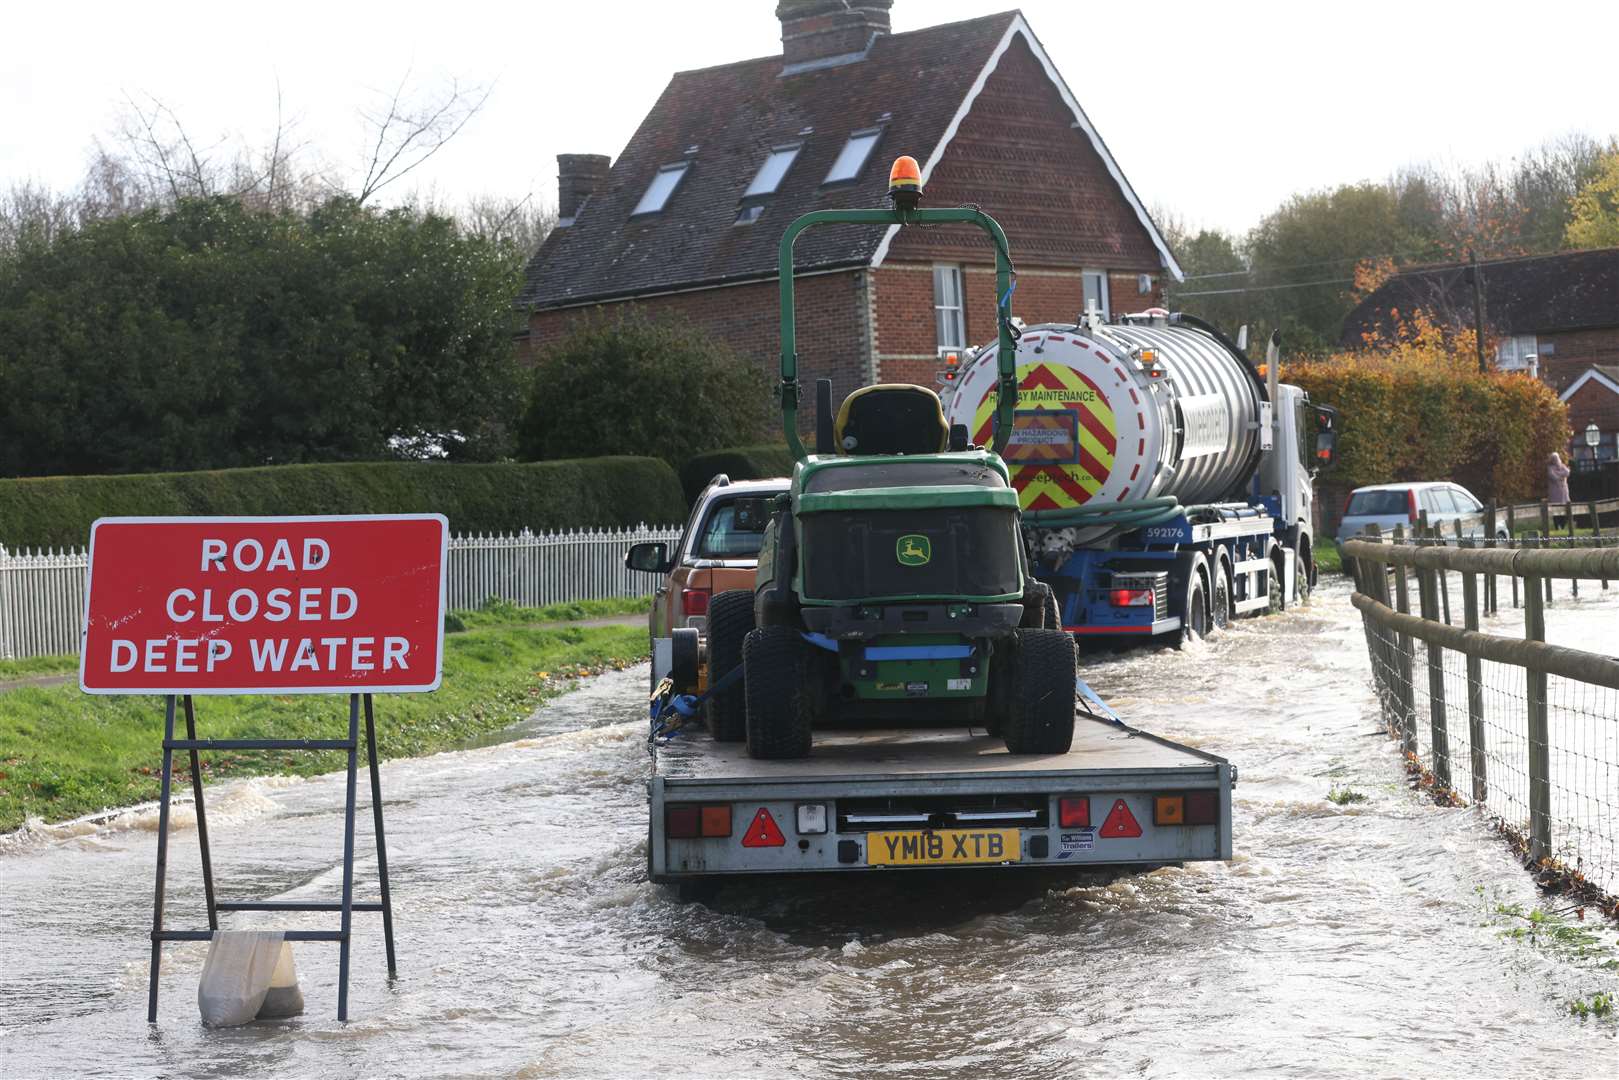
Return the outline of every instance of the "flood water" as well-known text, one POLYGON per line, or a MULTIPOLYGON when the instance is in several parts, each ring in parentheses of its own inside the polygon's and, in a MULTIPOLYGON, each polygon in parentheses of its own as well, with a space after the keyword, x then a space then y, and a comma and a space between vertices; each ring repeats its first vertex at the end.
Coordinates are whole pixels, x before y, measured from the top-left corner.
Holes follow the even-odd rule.
MULTIPOLYGON (((201 1027, 194 999, 206 945, 166 945, 159 1025, 144 1022, 155 812, 136 812, 111 825, 29 832, 0 847, 0 1076, 1030 1077, 1079 1076, 1613 1076, 1616 1023, 1570 1017, 1568 1001, 1615 988, 1615 931, 1601 927, 1587 952, 1503 937, 1522 922, 1495 906, 1538 903, 1528 878, 1472 811, 1437 807, 1413 794, 1375 714, 1358 616, 1337 584, 1302 611, 1244 623, 1188 651, 1140 650, 1088 660, 1085 675, 1129 722, 1226 756, 1238 765, 1234 861, 1133 875, 1069 877, 903 874, 728 886, 708 904, 679 904, 668 890, 645 883, 643 669, 604 677, 540 710, 510 743, 382 766, 401 976, 387 984, 378 916, 357 914, 349 1025, 335 1023, 336 946, 296 944, 308 1013, 295 1021, 214 1032, 201 1027), (1336 783, 1368 799, 1341 807, 1324 798, 1336 783)), ((337 898, 343 780, 335 776, 306 781, 264 780, 221 786, 209 803, 216 875, 223 898, 337 898)), ((182 827, 171 840, 170 926, 205 926, 194 831, 182 827)), ((228 926, 335 927, 336 916, 235 916, 228 926)), ((374 861, 361 859, 357 897, 374 896, 374 861)), ((371 835, 362 802, 360 852, 371 835)))

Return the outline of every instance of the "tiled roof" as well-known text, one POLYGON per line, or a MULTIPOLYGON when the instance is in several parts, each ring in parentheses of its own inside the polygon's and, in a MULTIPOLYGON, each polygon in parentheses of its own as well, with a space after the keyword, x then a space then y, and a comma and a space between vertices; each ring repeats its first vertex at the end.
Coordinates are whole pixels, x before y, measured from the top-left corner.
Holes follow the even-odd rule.
MULTIPOLYGON (((1619 327, 1619 247, 1482 262, 1487 322, 1498 332, 1510 334, 1547 333, 1605 327, 1619 327)), ((1340 341, 1346 346, 1358 345, 1366 333, 1384 325, 1391 310, 1410 311, 1420 307, 1443 316, 1458 317, 1469 326, 1474 298, 1464 263, 1407 268, 1385 282, 1346 316, 1340 341)))
MULTIPOLYGON (((926 161, 1015 18, 1008 12, 875 39, 864 60, 783 77, 780 55, 676 74, 610 171, 569 227, 554 230, 528 267, 520 306, 551 307, 605 298, 774 276, 781 231, 794 217, 809 210, 885 206, 888 163, 902 152, 926 161), (734 226, 743 193, 773 146, 802 139, 805 145, 755 224, 734 226), (823 187, 821 182, 852 131, 881 125, 882 135, 855 181, 823 187), (660 166, 681 160, 694 145, 690 169, 661 213, 629 218, 660 166)), ((810 270, 868 264, 887 227, 838 226, 809 231, 797 243, 796 266, 810 270)))

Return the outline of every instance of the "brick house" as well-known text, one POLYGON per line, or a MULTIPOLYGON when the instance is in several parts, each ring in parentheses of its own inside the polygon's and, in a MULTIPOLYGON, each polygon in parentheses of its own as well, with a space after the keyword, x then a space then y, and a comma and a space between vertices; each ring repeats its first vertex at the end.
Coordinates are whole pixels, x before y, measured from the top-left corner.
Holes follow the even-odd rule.
MULTIPOLYGON (((1501 370, 1529 370, 1562 394, 1595 365, 1619 365, 1619 247, 1481 262, 1487 332, 1496 337, 1495 360, 1501 370)), ((1393 311, 1427 310, 1445 324, 1471 328, 1473 324, 1473 285, 1465 262, 1406 268, 1387 280, 1346 316, 1340 342, 1346 347, 1359 347, 1365 334, 1389 326, 1393 311)))
MULTIPOLYGON (((1619 364, 1591 365, 1558 395, 1568 407, 1569 424, 1573 434, 1571 465, 1577 472, 1594 472, 1601 468, 1610 473, 1618 467, 1614 463, 1619 461, 1619 364), (1589 444, 1586 432, 1594 424, 1598 441, 1594 447, 1589 444)), ((1602 493, 1604 497, 1618 492, 1605 490, 1615 485, 1609 482, 1602 493)))
MULTIPOLYGON (((530 314, 521 347, 530 354, 566 333, 571 322, 600 308, 685 317, 773 372, 778 352, 777 244, 792 219, 812 209, 886 207, 888 165, 900 153, 921 161, 927 206, 979 205, 1004 225, 1019 275, 1013 311, 1026 322, 1071 321, 1091 302, 1112 313, 1160 305, 1164 276, 1181 274, 1163 237, 1020 12, 1010 12, 899 34, 889 33, 890 0, 783 0, 778 7, 783 46, 780 54, 675 75, 616 161, 589 154, 559 155, 559 224, 530 262, 518 304, 530 314)), ((797 319, 801 378, 832 377, 836 401, 861 384, 879 381, 935 382, 941 352, 990 341, 994 336, 993 253, 978 230, 842 226, 811 229, 797 244, 797 319)))

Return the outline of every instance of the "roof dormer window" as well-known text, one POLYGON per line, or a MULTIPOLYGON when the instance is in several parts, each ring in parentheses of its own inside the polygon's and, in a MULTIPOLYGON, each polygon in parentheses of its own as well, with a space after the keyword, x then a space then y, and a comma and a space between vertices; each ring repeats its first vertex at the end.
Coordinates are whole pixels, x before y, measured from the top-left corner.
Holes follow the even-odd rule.
POLYGON ((661 212, 685 175, 692 163, 688 160, 662 165, 633 211, 631 217, 661 212))
POLYGON ((852 132, 822 183, 831 184, 855 180, 861 172, 881 134, 881 128, 872 128, 852 132))
POLYGON ((773 147, 744 194, 743 198, 771 195, 776 191, 802 148, 802 141, 773 147))

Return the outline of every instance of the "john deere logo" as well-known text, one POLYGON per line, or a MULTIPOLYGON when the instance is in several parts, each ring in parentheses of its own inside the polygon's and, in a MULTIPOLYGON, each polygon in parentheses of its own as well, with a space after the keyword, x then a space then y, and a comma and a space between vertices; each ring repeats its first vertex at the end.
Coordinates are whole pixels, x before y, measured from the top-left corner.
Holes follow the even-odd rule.
POLYGON ((931 560, 931 546, 928 537, 918 534, 909 534, 899 538, 896 545, 896 556, 899 563, 906 566, 923 566, 931 560))

